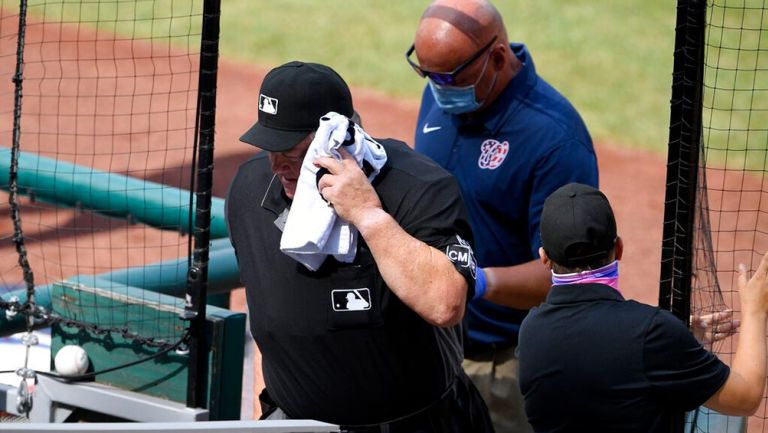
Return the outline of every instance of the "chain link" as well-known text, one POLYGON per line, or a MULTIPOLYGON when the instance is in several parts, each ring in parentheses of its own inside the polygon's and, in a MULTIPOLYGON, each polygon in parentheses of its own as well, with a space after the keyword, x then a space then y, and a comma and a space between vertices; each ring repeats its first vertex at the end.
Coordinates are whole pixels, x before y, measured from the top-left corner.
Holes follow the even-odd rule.
POLYGON ((174 346, 176 343, 163 338, 149 337, 144 337, 136 333, 131 331, 126 327, 102 327, 96 324, 78 321, 70 318, 66 318, 51 312, 40 306, 34 306, 28 303, 22 303, 18 301, 5 301, 0 298, 0 308, 9 312, 13 315, 20 313, 33 318, 40 324, 58 324, 65 327, 79 329, 87 331, 97 335, 103 335, 112 334, 119 335, 125 339, 135 341, 140 344, 145 346, 166 349, 174 346))

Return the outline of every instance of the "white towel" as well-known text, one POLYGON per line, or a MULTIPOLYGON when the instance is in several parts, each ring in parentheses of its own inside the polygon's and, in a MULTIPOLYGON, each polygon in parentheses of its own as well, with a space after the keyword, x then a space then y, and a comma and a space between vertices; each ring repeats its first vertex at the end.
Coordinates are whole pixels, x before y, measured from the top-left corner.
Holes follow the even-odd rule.
POLYGON ((330 112, 320 119, 319 127, 303 161, 293 200, 280 243, 280 250, 301 263, 309 270, 316 271, 322 264, 328 255, 332 255, 339 261, 347 263, 354 261, 357 249, 357 230, 350 224, 337 216, 335 210, 326 203, 317 189, 316 176, 319 168, 314 165, 315 160, 324 156, 330 156, 342 160, 338 148, 343 145, 362 169, 364 160, 373 168, 367 179, 372 181, 386 162, 387 156, 383 146, 374 140, 357 125, 350 129, 349 118, 334 112, 330 112), (349 132, 354 131, 354 138, 349 132))

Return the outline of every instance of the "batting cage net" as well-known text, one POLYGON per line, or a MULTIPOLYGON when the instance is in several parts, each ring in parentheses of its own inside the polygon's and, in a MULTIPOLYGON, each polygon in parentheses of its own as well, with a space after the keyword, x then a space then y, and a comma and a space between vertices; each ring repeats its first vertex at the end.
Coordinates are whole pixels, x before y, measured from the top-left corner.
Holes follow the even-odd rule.
MULTIPOLYGON (((211 211, 210 183, 218 32, 218 15, 212 39, 203 32, 209 3, 219 4, 205 0, 1 0, 0 7, 0 273, 0 331, 3 335, 53 324, 54 344, 97 344, 114 365, 134 358, 115 356, 114 348, 130 348, 134 355, 147 357, 162 349, 177 349, 172 354, 196 373, 205 376, 205 368, 187 360, 185 351, 197 343, 185 339, 203 332, 191 330, 189 323, 205 319, 205 275, 211 211), (180 304, 157 294, 184 297, 188 299, 180 304), (206 57, 214 70, 205 70, 206 57)), ((226 236, 222 218, 218 218, 217 237, 226 236)))
MULTIPOLYGON (((737 283, 739 265, 743 264, 751 276, 768 247, 768 85, 768 9, 765 1, 733 0, 686 1, 678 1, 678 12, 664 232, 660 306, 667 308, 694 327, 698 318, 731 309, 738 320, 740 306, 737 283)), ((748 420, 717 416, 705 410, 693 414, 685 431, 765 431, 766 403, 748 420)), ((736 336, 713 342, 705 337, 703 342, 724 361, 730 362, 735 350, 736 336)))

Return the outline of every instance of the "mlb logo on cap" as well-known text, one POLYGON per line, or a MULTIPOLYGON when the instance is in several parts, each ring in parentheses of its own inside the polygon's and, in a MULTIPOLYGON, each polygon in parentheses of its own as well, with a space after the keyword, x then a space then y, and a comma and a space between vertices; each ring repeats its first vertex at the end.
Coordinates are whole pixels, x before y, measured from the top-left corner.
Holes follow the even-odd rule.
POLYGON ((320 118, 330 112, 335 112, 350 118, 354 115, 351 93, 346 83, 334 70, 325 65, 293 61, 272 69, 265 77, 259 90, 258 107, 258 121, 244 134, 240 137, 241 141, 271 152, 283 152, 292 148, 312 132, 318 129, 320 118))
POLYGON ((259 110, 269 114, 273 114, 273 115, 277 114, 278 100, 274 98, 269 97, 263 94, 260 94, 259 106, 259 110))

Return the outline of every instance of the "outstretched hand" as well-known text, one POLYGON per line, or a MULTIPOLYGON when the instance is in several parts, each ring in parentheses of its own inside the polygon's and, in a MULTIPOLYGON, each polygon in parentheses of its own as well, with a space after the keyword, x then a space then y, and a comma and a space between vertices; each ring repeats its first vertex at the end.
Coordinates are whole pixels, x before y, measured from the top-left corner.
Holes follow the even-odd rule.
POLYGON ((739 329, 740 323, 739 319, 733 319, 733 311, 729 309, 722 311, 699 316, 691 316, 691 327, 695 338, 702 344, 710 344, 714 342, 722 340, 732 335, 739 329))

